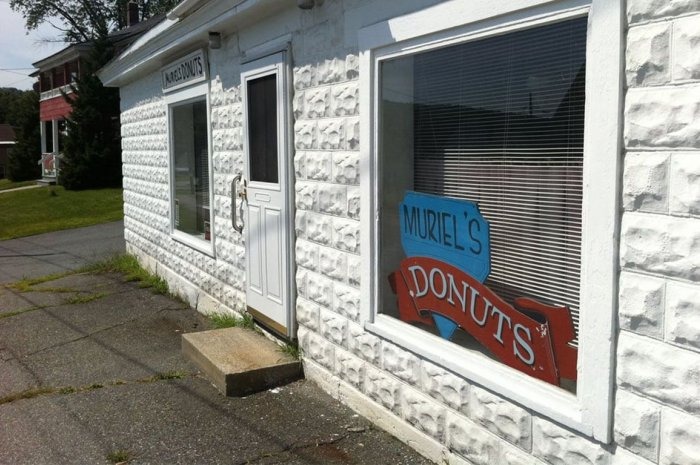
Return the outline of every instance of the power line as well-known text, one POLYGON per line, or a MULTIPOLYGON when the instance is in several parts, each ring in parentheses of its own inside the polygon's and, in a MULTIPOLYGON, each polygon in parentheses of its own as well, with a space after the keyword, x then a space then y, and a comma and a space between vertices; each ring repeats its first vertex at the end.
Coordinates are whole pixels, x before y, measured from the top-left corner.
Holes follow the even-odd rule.
POLYGON ((29 70, 33 70, 36 68, 30 67, 28 68, 0 68, 0 71, 12 71, 29 70))
POLYGON ((7 69, 0 69, 1 72, 4 72, 13 74, 23 76, 28 76, 28 73, 22 73, 15 71, 7 69))

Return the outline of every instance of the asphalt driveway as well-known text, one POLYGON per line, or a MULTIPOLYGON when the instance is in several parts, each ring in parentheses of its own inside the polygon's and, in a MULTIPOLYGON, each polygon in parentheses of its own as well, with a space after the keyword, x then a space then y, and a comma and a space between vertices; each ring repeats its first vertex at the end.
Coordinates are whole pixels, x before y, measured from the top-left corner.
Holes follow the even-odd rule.
POLYGON ((225 398, 180 354, 181 333, 211 328, 208 320, 178 300, 146 290, 116 274, 71 274, 55 279, 21 286, 10 284, 22 276, 40 276, 71 269, 124 248, 119 224, 110 224, 1 242, 0 275, 4 284, 0 284, 0 464, 14 465, 131 463, 136 464, 429 464, 418 454, 329 397, 311 382, 301 381, 244 398, 225 398))
POLYGON ((0 284, 13 282, 26 277, 36 277, 75 269, 88 263, 93 262, 125 250, 123 221, 117 221, 93 226, 59 231, 10 240, 0 241, 0 284))

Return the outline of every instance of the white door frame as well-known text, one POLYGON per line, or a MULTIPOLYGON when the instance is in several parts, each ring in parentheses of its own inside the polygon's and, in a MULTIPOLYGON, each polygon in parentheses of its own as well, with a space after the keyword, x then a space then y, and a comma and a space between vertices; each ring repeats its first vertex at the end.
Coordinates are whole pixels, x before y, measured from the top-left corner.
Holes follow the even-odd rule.
MULTIPOLYGON (((247 310, 260 322, 282 336, 292 339, 296 338, 296 323, 294 305, 296 301, 295 254, 294 201, 293 136, 290 98, 291 94, 291 77, 290 52, 288 48, 281 51, 277 51, 243 63, 241 69, 241 90, 244 120, 243 136, 244 154, 244 175, 249 189, 259 187, 272 191, 278 191, 282 198, 282 206, 284 210, 281 221, 285 229, 282 235, 281 256, 281 282, 282 304, 286 318, 286 324, 270 319, 262 310, 251 307, 247 301, 247 310), (247 84, 248 80, 262 77, 276 73, 277 79, 278 168, 278 183, 276 188, 266 183, 250 181, 249 145, 247 124, 248 116, 247 84)), ((248 208, 245 208, 246 261, 250 260, 249 245, 249 229, 248 208)), ((246 298, 248 299, 250 261, 245 265, 247 272, 246 287, 246 298)))

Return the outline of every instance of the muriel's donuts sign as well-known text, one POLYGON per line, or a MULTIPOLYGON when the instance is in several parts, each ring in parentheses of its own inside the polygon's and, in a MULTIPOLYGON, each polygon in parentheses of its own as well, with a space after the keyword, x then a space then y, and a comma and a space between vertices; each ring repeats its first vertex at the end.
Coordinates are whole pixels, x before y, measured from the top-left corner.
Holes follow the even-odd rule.
POLYGON ((397 294, 400 320, 434 326, 442 337, 450 340, 458 329, 466 331, 503 363, 547 382, 558 385, 561 378, 576 379, 577 349, 569 344, 576 337, 569 308, 547 305, 528 298, 518 298, 509 304, 483 284, 490 271, 490 249, 489 226, 474 202, 408 192, 400 206, 402 244, 407 257, 389 278, 393 291, 397 294))
POLYGON ((162 86, 163 92, 167 92, 195 83, 200 82, 205 80, 207 76, 207 66, 206 57, 203 50, 198 50, 183 57, 168 65, 161 69, 162 86))

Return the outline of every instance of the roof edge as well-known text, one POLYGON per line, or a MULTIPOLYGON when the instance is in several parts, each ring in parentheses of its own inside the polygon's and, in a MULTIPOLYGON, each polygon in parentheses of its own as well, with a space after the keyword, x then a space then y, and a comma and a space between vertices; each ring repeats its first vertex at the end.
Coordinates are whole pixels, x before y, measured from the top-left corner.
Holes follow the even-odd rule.
MULTIPOLYGON (((186 52, 198 46, 206 46, 209 31, 225 28, 229 30, 234 30, 251 23, 283 6, 288 4, 288 0, 239 0, 233 3, 223 0, 210 0, 205 8, 200 8, 188 16, 175 19, 167 19, 141 37, 128 48, 116 59, 104 66, 97 74, 106 87, 120 87, 149 72, 153 72, 169 62, 176 51, 186 52)), ((194 8, 201 0, 183 0, 194 8)))

